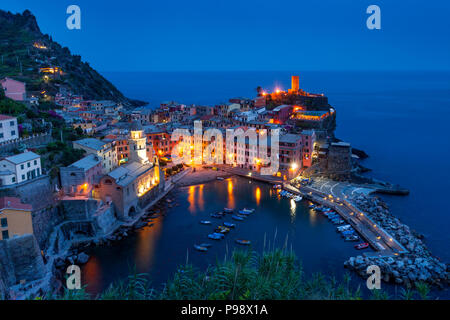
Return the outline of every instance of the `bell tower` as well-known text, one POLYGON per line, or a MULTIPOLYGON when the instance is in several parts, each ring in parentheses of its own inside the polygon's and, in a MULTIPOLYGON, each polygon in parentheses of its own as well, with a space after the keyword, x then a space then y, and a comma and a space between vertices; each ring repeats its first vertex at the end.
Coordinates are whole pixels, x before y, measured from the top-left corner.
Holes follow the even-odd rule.
POLYGON ((144 134, 144 131, 140 122, 138 121, 133 121, 130 128, 129 147, 129 161, 135 161, 144 164, 150 162, 147 156, 146 145, 147 138, 144 134))

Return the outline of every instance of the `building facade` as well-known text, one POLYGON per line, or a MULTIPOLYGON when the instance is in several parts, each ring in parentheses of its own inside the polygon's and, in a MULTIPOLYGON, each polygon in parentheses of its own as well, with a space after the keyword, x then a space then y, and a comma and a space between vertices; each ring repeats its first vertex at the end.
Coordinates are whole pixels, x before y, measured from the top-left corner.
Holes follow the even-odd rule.
POLYGON ((3 142, 11 140, 18 139, 19 137, 17 118, 5 115, 0 115, 0 143, 3 142))
POLYGON ((94 186, 94 184, 98 183, 102 174, 102 161, 96 154, 90 154, 67 167, 61 167, 60 170, 61 184, 65 194, 73 196, 90 196, 94 186))
POLYGON ((130 161, 105 175, 101 179, 99 184, 94 192, 96 197, 100 198, 104 203, 112 203, 119 218, 124 219, 131 217, 159 194, 164 188, 164 174, 162 174, 157 156, 153 158, 153 162, 149 162, 146 151, 146 138, 143 130, 139 122, 134 122, 131 126, 128 140, 130 161))
POLYGON ((23 204, 19 198, 13 197, 0 197, 0 240, 4 240, 26 234, 33 234, 32 215, 32 206, 29 204, 23 204))
POLYGON ((36 178, 42 175, 41 162, 40 156, 32 152, 28 151, 17 155, 7 157, 0 160, 0 186, 7 186, 25 182, 36 178))
POLYGON ((93 138, 87 138, 79 140, 73 142, 73 147, 76 149, 80 149, 85 150, 87 154, 94 154, 98 156, 102 161, 102 173, 106 174, 117 168, 118 165, 115 147, 112 142, 106 142, 93 138))

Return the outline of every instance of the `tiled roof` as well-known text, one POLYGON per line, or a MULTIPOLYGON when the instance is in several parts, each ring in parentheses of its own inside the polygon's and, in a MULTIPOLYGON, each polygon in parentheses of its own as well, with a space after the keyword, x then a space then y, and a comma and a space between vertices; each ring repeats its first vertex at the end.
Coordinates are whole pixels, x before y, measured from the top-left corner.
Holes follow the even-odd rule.
POLYGON ((26 210, 30 211, 32 210, 32 206, 31 204, 27 204, 21 203, 21 202, 20 198, 12 197, 1 197, 0 200, 0 210, 7 209, 13 209, 26 210))

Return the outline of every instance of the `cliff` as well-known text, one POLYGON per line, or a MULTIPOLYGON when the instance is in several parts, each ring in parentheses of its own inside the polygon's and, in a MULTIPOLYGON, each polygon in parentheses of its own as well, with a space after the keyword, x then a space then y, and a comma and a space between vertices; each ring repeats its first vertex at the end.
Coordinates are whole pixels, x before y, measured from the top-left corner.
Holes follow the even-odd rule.
POLYGON ((40 98, 44 98, 44 94, 48 96, 53 96, 60 91, 60 88, 67 89, 73 93, 83 95, 84 99, 101 100, 111 100, 132 106, 144 105, 146 102, 128 99, 111 83, 90 66, 88 62, 83 62, 80 56, 71 54, 69 49, 52 40, 51 36, 42 33, 34 16, 27 10, 20 14, 15 14, 0 10, 0 79, 6 76, 12 77, 27 84, 27 90, 40 98), (41 72, 48 69, 52 72, 41 72))

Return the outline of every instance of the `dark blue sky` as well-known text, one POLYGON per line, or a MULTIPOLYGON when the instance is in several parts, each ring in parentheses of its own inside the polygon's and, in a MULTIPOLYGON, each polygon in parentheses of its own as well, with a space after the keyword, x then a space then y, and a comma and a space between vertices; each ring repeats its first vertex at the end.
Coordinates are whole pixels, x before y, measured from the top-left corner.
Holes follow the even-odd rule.
POLYGON ((1 2, 0 9, 18 12, 28 9, 36 16, 42 31, 51 35, 53 39, 66 46, 100 71, 230 70, 450 70, 450 0, 411 0, 407 1, 393 0, 322 0, 318 1, 290 0, 165 0, 130 0, 126 1, 86 0, 10 0, 1 2), (82 30, 71 30, 66 29, 66 7, 71 4, 79 5, 82 12, 82 30), (381 7, 382 30, 367 30, 366 25, 366 9, 371 3, 381 7))

